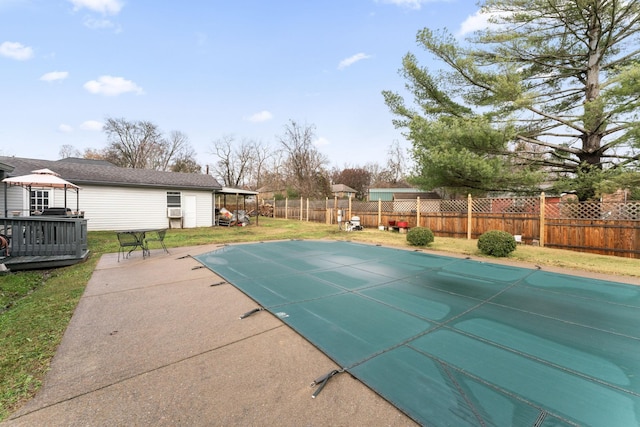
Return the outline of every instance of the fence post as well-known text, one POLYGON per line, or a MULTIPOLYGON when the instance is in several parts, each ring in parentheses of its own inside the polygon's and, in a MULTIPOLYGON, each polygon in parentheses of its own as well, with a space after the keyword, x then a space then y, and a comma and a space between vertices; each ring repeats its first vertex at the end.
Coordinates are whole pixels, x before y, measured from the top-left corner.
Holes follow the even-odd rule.
POLYGON ((334 217, 336 218, 336 222, 338 222, 337 220, 338 204, 338 200, 337 196, 334 196, 334 211, 332 214, 332 218, 334 217))
POLYGON ((416 201, 416 227, 420 227, 420 198, 421 197, 417 196, 416 201))
POLYGON ((300 197, 300 214, 299 218, 301 222, 303 219, 303 210, 304 212, 303 205, 303 197, 300 197))
POLYGON ((468 194, 467 219, 467 239, 471 241, 472 235, 472 197, 470 193, 468 194))
POLYGON ((307 198, 306 201, 306 220, 308 223, 309 219, 309 209, 310 205, 309 198, 307 198))
POLYGON ((546 210, 545 203, 545 194, 543 191, 540 196, 540 227, 539 245, 540 247, 544 247, 545 241, 545 210, 546 210))
POLYGON ((378 200, 378 225, 382 225, 382 203, 380 197, 378 200))
POLYGON ((330 222, 331 217, 329 209, 328 197, 326 197, 325 204, 325 224, 329 225, 330 223, 331 225, 331 220, 330 222))
POLYGON ((285 198, 285 213, 284 218, 287 219, 288 219, 288 198, 289 197, 285 198))
POLYGON ((348 220, 350 220, 352 216, 352 196, 349 196, 348 201, 348 220))

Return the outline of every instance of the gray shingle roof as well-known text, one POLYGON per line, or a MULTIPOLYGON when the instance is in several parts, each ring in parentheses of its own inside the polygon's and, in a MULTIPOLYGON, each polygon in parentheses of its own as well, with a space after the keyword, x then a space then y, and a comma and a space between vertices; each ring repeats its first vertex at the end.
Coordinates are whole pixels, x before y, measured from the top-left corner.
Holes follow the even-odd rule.
POLYGON ((214 177, 205 174, 166 172, 144 169, 121 168, 107 162, 93 160, 73 158, 54 161, 0 156, 0 164, 6 164, 15 168, 6 175, 11 176, 26 175, 37 169, 47 168, 57 173, 63 178, 77 185, 131 186, 138 187, 156 187, 182 189, 217 190, 223 188, 214 177))
POLYGON ((333 184, 331 187, 331 191, 335 193, 338 192, 351 192, 355 194, 356 190, 344 184, 333 184))

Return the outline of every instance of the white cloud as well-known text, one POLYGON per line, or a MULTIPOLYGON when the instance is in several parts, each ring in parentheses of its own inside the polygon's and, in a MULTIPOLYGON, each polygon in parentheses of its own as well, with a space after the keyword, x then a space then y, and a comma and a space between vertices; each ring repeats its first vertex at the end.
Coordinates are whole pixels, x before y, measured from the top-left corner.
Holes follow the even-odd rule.
POLYGON ((73 132, 73 127, 69 125, 65 124, 60 124, 58 127, 58 131, 64 133, 69 133, 73 132))
POLYGON ((274 117, 273 116, 271 112, 264 110, 266 111, 261 111, 252 115, 248 117, 248 121, 252 122, 257 123, 265 122, 270 120, 274 117))
POLYGON ((479 30, 484 30, 492 26, 500 25, 499 24, 488 22, 494 18, 499 18, 509 14, 509 12, 497 12, 483 13, 479 10, 473 15, 468 16, 466 20, 462 23, 458 32, 458 36, 463 36, 467 34, 472 33, 479 30))
POLYGON ((57 81, 66 79, 68 77, 69 73, 65 71, 54 71, 45 74, 41 76, 39 80, 49 82, 57 81))
POLYGON ((120 26, 107 19, 97 19, 88 16, 83 19, 83 25, 88 28, 93 30, 97 30, 114 29, 116 33, 120 33, 122 30, 120 26))
POLYGON ((317 147, 324 146, 330 145, 330 141, 327 139, 323 137, 319 137, 316 141, 313 142, 317 147))
POLYGON ((341 70, 350 66, 359 61, 366 59, 371 58, 371 56, 364 53, 358 53, 348 58, 344 59, 339 63, 338 68, 339 69, 341 70))
POLYGON ((474 32, 474 31, 486 29, 489 25, 488 18, 489 20, 490 15, 486 14, 481 14, 479 9, 474 15, 468 16, 465 21, 461 24, 460 29, 458 33, 461 36, 474 32))
POLYGON ((116 96, 125 93, 132 92, 138 94, 142 94, 144 93, 143 89, 133 82, 129 80, 125 80, 124 78, 111 76, 105 75, 107 76, 101 76, 96 80, 92 80, 85 83, 83 87, 89 92, 93 94, 98 94, 108 96, 116 96))
POLYGON ((80 125, 80 128, 84 130, 95 131, 101 131, 103 128, 103 123, 93 120, 87 120, 80 125))
POLYGON ((9 42, 7 41, 0 44, 0 55, 13 59, 18 60, 27 60, 33 58, 33 50, 31 47, 25 46, 20 43, 16 42, 9 42))
POLYGON ((87 9, 92 11, 101 13, 105 15, 115 15, 119 13, 123 6, 123 3, 119 0, 69 0, 74 6, 74 10, 87 9))
POLYGON ((425 3, 432 2, 435 0, 379 0, 383 3, 393 4, 399 6, 417 10, 420 9, 422 4, 425 3))

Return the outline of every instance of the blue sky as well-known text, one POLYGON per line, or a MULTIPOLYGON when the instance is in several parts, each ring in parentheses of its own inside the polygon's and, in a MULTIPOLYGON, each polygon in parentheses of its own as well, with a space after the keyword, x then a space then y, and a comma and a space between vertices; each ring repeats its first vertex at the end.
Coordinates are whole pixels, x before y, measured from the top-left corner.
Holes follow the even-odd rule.
POLYGON ((410 51, 416 54, 423 65, 434 66, 429 55, 415 44, 416 33, 423 28, 446 28, 459 35, 479 24, 474 0, 246 0, 242 1, 198 0, 174 1, 152 0, 0 0, 0 90, 3 107, 0 116, 0 155, 56 160, 62 145, 69 144, 80 150, 104 148, 107 141, 101 127, 106 117, 153 121, 165 134, 177 129, 187 135, 201 165, 214 163, 215 157, 211 154, 213 141, 231 135, 238 140, 251 139, 275 146, 289 119, 315 127, 318 149, 329 157, 332 166, 356 166, 371 162, 386 163, 387 150, 394 141, 409 147, 399 131, 392 126, 392 116, 380 95, 382 90, 404 91, 404 81, 398 73, 403 55, 410 51))

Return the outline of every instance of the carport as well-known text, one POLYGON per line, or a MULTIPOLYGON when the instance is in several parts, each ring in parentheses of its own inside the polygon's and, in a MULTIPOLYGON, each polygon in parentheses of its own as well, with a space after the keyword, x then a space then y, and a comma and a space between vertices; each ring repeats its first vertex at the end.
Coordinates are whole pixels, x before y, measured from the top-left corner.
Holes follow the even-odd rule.
MULTIPOLYGON (((257 205, 257 201, 259 192, 257 191, 248 190, 230 187, 224 187, 214 193, 217 197, 215 206, 219 207, 215 209, 216 213, 215 224, 218 225, 218 213, 220 208, 227 206, 227 196, 231 197, 235 196, 235 211, 239 211, 242 205, 242 210, 247 211, 247 198, 251 197, 255 198, 256 206, 256 213, 258 212, 257 205), (241 199, 243 203, 239 203, 241 199)), ((256 215, 256 224, 258 224, 258 215, 256 215)))

